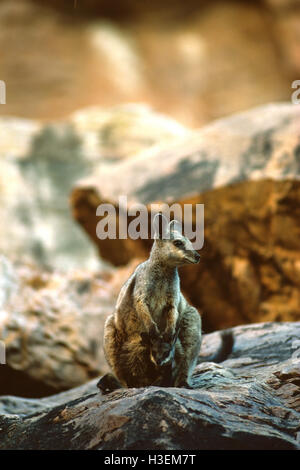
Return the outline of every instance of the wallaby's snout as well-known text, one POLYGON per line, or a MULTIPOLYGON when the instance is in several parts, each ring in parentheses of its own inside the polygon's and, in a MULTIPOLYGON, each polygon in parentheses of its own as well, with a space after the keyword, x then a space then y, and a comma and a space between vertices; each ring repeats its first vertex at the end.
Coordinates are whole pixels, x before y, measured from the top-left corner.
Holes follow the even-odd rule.
POLYGON ((196 251, 195 250, 190 248, 191 249, 187 249, 184 251, 184 255, 183 259, 184 263, 198 264, 200 260, 200 254, 196 251))
POLYGON ((200 254, 196 251, 194 252, 195 264, 196 264, 200 262, 200 254))

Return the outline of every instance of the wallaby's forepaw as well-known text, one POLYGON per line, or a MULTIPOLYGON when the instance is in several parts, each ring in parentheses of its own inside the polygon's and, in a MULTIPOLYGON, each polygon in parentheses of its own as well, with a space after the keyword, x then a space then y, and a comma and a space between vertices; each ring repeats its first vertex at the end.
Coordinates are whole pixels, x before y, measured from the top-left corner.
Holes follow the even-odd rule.
POLYGON ((170 327, 165 330, 163 334, 163 339, 164 341, 173 345, 175 345, 176 342, 179 334, 179 328, 176 329, 172 327, 170 327))
POLYGON ((122 387, 122 385, 118 380, 113 374, 108 373, 101 377, 97 384, 98 389, 99 388, 103 395, 107 394, 122 387))
POLYGON ((167 330, 169 331, 165 331, 162 337, 162 338, 164 342, 172 344, 174 342, 175 332, 174 330, 167 330))
POLYGON ((149 332, 149 336, 151 340, 155 340, 159 339, 160 335, 160 333, 158 329, 156 324, 153 323, 150 328, 149 332))

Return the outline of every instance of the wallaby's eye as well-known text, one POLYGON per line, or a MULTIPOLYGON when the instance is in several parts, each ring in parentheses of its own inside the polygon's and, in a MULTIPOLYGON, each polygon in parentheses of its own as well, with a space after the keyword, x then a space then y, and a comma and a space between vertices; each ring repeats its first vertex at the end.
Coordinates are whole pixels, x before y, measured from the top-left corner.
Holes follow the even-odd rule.
POLYGON ((184 246, 184 245, 183 241, 179 240, 174 240, 173 243, 176 247, 180 247, 179 248, 184 246))

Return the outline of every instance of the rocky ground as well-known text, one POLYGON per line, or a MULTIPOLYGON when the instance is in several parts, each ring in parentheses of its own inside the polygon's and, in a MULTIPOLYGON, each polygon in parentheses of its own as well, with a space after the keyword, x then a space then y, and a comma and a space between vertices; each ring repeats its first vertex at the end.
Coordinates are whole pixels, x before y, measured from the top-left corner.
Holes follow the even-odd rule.
MULTIPOLYGON (((0 449, 147 449, 200 449, 300 449, 300 322, 294 323, 264 323, 234 328, 235 343, 229 358, 220 365, 204 362, 196 367, 193 377, 194 390, 151 387, 139 389, 118 390, 103 397, 96 387, 96 379, 78 388, 43 399, 25 399, 8 396, 0 397, 0 449)), ((213 350, 218 346, 218 333, 205 336, 203 353, 213 350)))

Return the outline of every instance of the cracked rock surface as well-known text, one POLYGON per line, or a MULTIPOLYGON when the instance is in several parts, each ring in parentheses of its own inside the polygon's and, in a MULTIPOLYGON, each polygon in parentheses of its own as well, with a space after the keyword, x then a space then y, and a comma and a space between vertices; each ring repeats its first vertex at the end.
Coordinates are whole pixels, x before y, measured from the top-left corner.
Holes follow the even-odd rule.
MULTIPOLYGON (((269 323, 248 325, 234 328, 235 343, 229 358, 221 364, 202 362, 198 364, 193 374, 194 390, 154 387, 118 390, 104 397, 96 389, 97 378, 79 387, 50 397, 39 399, 25 399, 9 396, 0 398, 0 449, 150 449, 300 449, 300 322, 290 323, 269 323)), ((204 337, 201 360, 218 346, 219 337, 217 332, 204 337)))

